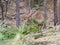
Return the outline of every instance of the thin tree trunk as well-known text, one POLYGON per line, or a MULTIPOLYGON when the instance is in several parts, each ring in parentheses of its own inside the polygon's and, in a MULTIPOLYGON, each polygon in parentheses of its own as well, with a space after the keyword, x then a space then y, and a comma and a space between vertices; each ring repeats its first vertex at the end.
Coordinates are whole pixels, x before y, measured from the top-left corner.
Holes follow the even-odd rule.
POLYGON ((29 12, 30 14, 31 6, 31 0, 28 0, 29 12))
POLYGON ((56 24, 60 24, 60 0, 57 0, 57 9, 58 19, 58 23, 56 24))
POLYGON ((34 2, 34 0, 30 1, 33 2, 31 4, 31 8, 33 8, 34 2))
POLYGON ((0 5, 1 9, 2 19, 3 22, 4 18, 4 12, 3 14, 4 9, 4 5, 2 4, 2 0, 0 0, 0 5))
POLYGON ((46 29, 46 25, 47 15, 47 0, 44 0, 44 5, 43 3, 44 9, 44 15, 45 21, 44 19, 45 25, 44 26, 46 29))
POLYGON ((7 8, 8 4, 8 0, 6 0, 5 3, 5 13, 4 17, 6 20, 7 12, 8 6, 7 8))
POLYGON ((20 13, 19 9, 20 11, 19 4, 20 4, 20 0, 16 0, 16 26, 19 27, 20 23, 20 14, 19 11, 20 13))
POLYGON ((56 25, 58 21, 57 10, 57 0, 54 0, 54 25, 56 25))

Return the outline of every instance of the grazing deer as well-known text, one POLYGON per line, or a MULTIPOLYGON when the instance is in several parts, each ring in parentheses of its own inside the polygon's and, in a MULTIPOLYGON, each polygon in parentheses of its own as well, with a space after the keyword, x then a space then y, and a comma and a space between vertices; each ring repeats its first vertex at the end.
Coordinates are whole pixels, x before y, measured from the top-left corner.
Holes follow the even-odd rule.
POLYGON ((31 11, 29 15, 26 16, 26 18, 28 21, 32 19, 33 19, 38 22, 40 22, 44 21, 44 16, 37 10, 33 11, 34 12, 31 11))

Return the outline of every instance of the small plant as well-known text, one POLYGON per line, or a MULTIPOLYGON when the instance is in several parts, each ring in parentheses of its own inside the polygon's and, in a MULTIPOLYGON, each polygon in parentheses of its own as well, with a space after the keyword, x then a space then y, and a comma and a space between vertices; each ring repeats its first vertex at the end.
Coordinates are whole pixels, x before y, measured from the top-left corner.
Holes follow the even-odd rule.
MULTIPOLYGON (((14 38, 18 32, 18 30, 17 29, 13 29, 12 27, 12 30, 8 29, 0 31, 0 37, 1 35, 0 41, 6 41, 4 40, 14 39, 14 38)), ((2 29, 3 29, 3 28, 2 27, 2 29)))
POLYGON ((33 24, 29 25, 31 24, 25 25, 23 23, 23 26, 19 28, 20 32, 25 35, 29 34, 31 32, 37 32, 39 30, 34 24, 32 25, 33 24))

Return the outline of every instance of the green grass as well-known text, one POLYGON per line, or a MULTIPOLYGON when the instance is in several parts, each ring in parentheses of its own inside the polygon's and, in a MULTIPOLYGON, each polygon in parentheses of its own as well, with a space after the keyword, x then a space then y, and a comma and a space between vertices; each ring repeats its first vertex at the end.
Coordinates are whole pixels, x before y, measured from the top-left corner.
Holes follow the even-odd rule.
POLYGON ((39 23, 33 20, 30 21, 26 24, 22 24, 19 28, 15 27, 11 27, 9 28, 5 26, 7 25, 0 26, 0 42, 3 41, 12 40, 10 39, 15 39, 16 40, 24 35, 26 35, 32 32, 36 33, 37 32, 40 30, 38 26, 39 24, 41 26, 45 23, 39 23))
MULTIPOLYGON (((14 38, 18 32, 18 29, 10 28, 12 29, 7 28, 3 28, 6 30, 1 30, 0 33, 0 41, 4 41, 9 40, 14 38)), ((2 27, 1 29, 3 29, 2 27)))

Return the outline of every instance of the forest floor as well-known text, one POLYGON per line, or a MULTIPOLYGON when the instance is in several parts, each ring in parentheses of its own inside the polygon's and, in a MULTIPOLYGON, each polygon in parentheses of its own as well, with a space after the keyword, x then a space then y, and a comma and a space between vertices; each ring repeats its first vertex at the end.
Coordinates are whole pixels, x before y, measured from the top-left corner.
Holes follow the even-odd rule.
MULTIPOLYGON (((60 45, 60 30, 56 30, 51 28, 52 29, 46 29, 42 30, 42 34, 44 35, 41 35, 41 33, 33 33, 26 35, 20 39, 19 39, 16 41, 11 41, 13 40, 6 42, 4 42, 3 45, 60 45)), ((2 45, 2 44, 1 43, 1 45, 2 45)))

